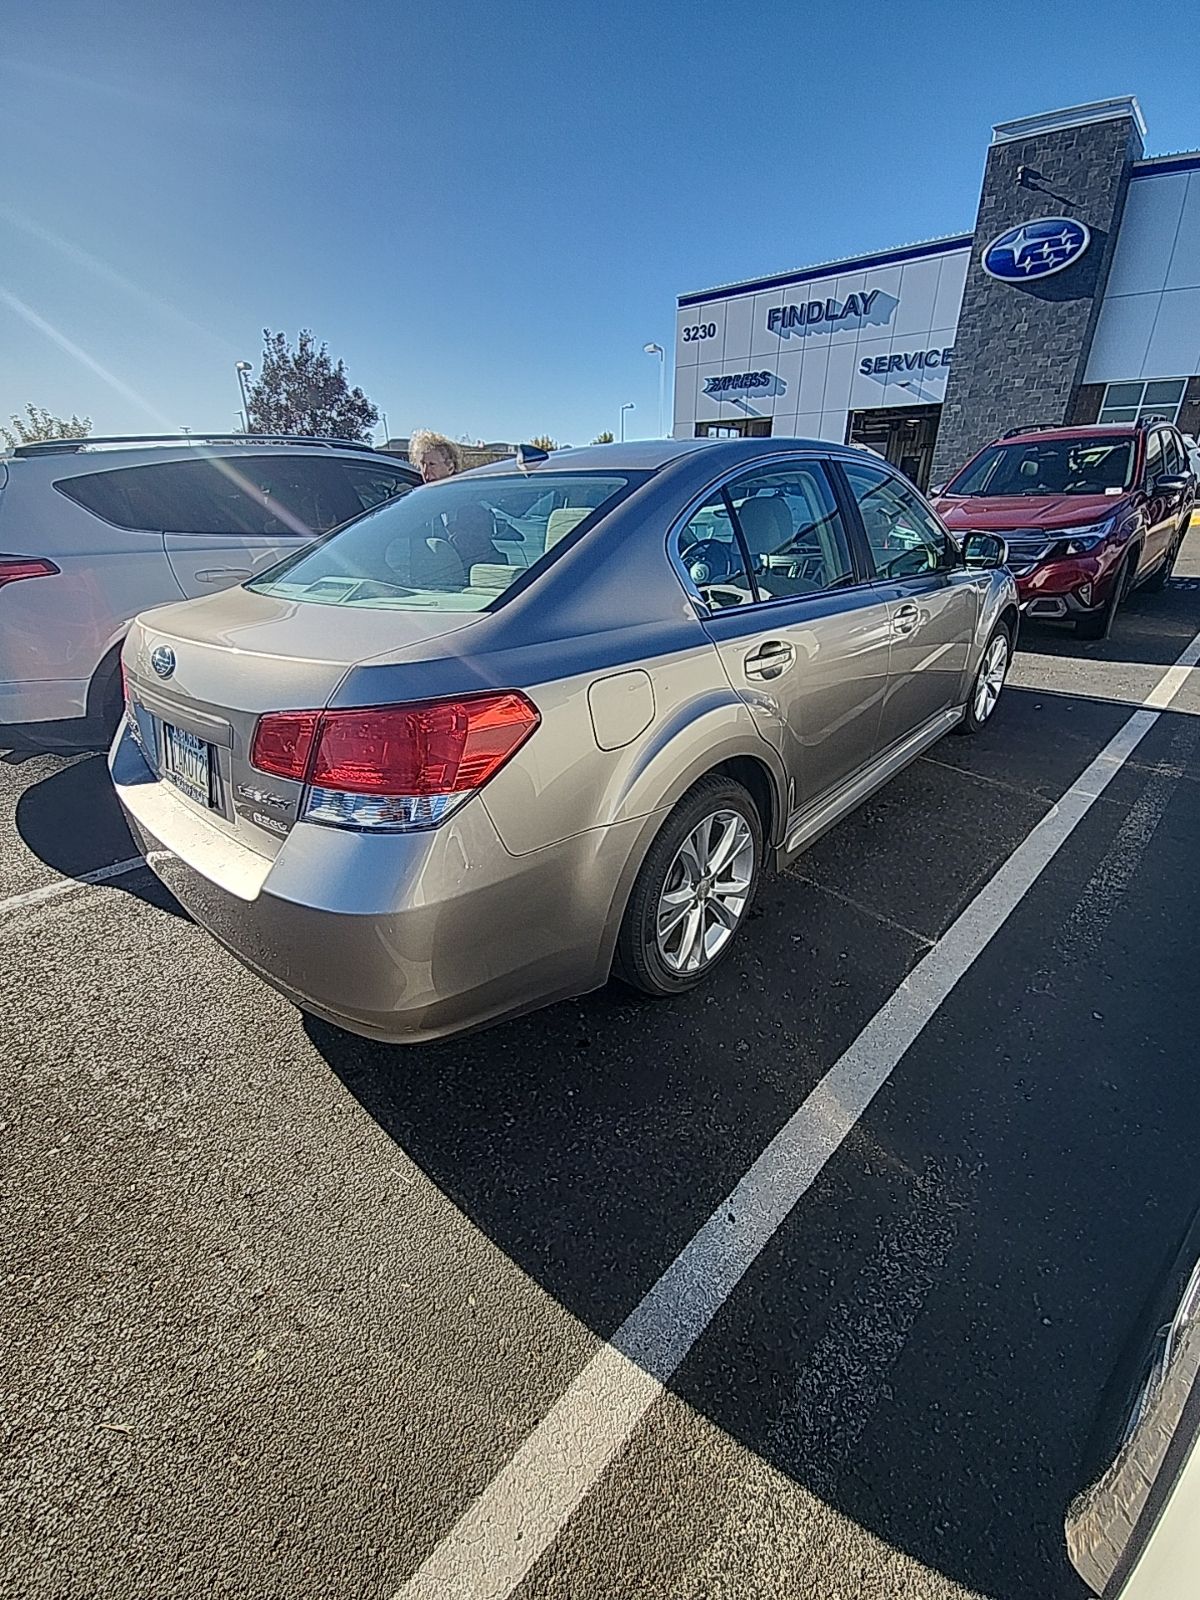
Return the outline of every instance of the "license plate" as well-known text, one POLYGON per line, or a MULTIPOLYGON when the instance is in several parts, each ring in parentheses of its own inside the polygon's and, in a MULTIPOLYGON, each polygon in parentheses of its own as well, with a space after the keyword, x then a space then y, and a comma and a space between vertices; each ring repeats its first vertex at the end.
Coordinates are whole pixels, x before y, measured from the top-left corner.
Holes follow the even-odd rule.
POLYGON ((185 730, 163 722, 162 758, 161 771, 163 776, 174 784, 193 800, 206 807, 211 806, 211 746, 185 730))

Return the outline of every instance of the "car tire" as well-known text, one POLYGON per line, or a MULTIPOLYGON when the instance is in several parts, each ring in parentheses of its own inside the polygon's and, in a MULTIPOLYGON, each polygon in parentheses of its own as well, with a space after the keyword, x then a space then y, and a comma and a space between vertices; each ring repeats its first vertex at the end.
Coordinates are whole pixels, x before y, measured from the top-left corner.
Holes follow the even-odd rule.
POLYGON ((675 805, 649 849, 634 884, 618 936, 613 975, 642 994, 662 999, 685 992, 707 979, 729 953, 753 903, 760 879, 764 848, 763 823, 750 792, 734 780, 714 774, 699 780, 675 805))
POLYGON ((1118 609, 1127 596, 1130 585, 1131 571, 1130 559, 1128 555, 1122 562, 1115 577, 1107 601, 1093 613, 1079 619, 1075 625, 1076 636, 1081 639, 1095 641, 1106 639, 1109 635, 1118 609))
POLYGON ((1008 628, 1002 623, 995 628, 986 645, 964 709, 964 714, 954 730, 961 735, 978 734, 990 720, 1003 689, 1012 660, 1012 637, 1008 628))
POLYGON ((1158 593, 1163 591, 1171 575, 1189 524, 1189 518, 1185 518, 1181 524, 1168 548, 1164 559, 1155 573, 1145 581, 1142 587, 1149 593, 1158 593))

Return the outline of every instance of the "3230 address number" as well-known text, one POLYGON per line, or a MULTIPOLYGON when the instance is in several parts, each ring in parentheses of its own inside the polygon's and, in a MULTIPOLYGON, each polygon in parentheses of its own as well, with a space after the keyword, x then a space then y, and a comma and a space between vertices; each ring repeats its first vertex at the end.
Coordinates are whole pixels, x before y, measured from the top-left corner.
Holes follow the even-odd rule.
POLYGON ((683 342, 694 342, 715 337, 717 333, 717 325, 714 321, 685 327, 682 334, 683 342))

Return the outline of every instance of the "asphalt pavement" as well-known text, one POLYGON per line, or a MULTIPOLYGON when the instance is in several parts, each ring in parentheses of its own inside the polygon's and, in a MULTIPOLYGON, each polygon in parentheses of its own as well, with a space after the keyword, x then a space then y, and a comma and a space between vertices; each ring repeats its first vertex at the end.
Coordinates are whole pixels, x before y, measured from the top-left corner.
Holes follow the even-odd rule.
MULTIPOLYGON (((646 1004, 614 987, 454 1043, 404 1050, 364 1042, 297 1013, 194 927, 144 866, 81 882, 135 857, 97 755, 0 754, 0 1280, 4 1288, 0 1594, 24 1600, 385 1599, 400 1593, 865 1026, 1073 786, 1200 630, 1200 533, 1193 532, 1167 593, 1134 597, 1103 645, 1029 627, 995 718, 979 739, 945 739, 764 889, 753 923, 712 986, 678 1002, 646 1004)), ((1200 905, 1200 671, 1195 671, 945 999, 517 1590, 518 1600, 1076 1599, 1061 1530, 1106 1381, 1200 1196, 1194 937, 1200 905)))

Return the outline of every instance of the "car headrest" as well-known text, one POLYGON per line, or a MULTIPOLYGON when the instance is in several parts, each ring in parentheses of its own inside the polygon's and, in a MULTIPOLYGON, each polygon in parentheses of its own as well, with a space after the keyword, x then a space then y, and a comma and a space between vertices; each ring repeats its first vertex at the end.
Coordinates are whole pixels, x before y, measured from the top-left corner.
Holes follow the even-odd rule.
POLYGON ((478 563, 470 566, 469 577, 470 588, 483 589, 499 592, 506 588, 518 575, 519 569, 505 564, 485 563, 478 563))
POLYGON ((559 542, 585 519, 591 513, 592 507, 559 508, 552 511, 548 519, 545 549, 549 549, 559 542))
POLYGON ((786 505, 782 499, 773 496, 747 499, 737 510, 738 519, 752 556, 758 558, 780 551, 792 537, 792 521, 786 505))

